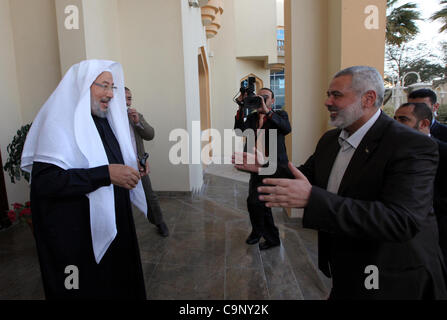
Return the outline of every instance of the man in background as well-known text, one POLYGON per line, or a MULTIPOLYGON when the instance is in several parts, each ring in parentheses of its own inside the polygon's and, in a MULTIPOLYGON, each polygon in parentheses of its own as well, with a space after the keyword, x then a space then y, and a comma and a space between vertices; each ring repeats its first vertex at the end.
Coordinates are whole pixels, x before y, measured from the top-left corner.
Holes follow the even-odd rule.
MULTIPOLYGON (((439 242, 444 258, 445 262, 447 258, 447 167, 447 143, 441 141, 432 136, 432 139, 437 142, 439 153, 439 163, 435 180, 433 205, 438 224, 439 236, 439 242)), ((430 129, 432 122, 432 110, 424 103, 407 103, 402 105, 396 110, 394 118, 395 120, 424 134, 430 136, 430 129)))
MULTIPOLYGON (((239 129, 243 132, 246 130, 253 130, 256 142, 264 133, 265 141, 265 155, 269 156, 269 130, 277 130, 277 142, 274 144, 277 148, 277 164, 287 166, 288 160, 285 143, 285 136, 291 132, 291 128, 287 112, 282 110, 273 111, 272 107, 274 103, 274 93, 269 88, 261 88, 258 93, 260 104, 256 111, 248 115, 245 120, 243 116, 243 107, 240 105, 236 115, 234 129, 239 129)), ((259 194, 257 188, 262 185, 262 180, 265 176, 261 176, 257 173, 251 173, 249 184, 249 195, 247 199, 247 206, 249 213, 252 230, 249 236, 246 240, 247 244, 252 245, 257 244, 262 237, 266 240, 258 245, 260 250, 264 250, 281 245, 279 232, 276 226, 275 226, 271 208, 266 207, 264 203, 259 200, 259 194)), ((246 96, 241 94, 238 99, 240 103, 246 96)))
POLYGON ((408 96, 408 103, 424 103, 431 109, 433 117, 430 127, 430 134, 434 137, 444 142, 447 142, 447 126, 441 123, 436 120, 437 113, 439 109, 439 103, 437 102, 437 98, 436 94, 433 90, 429 89, 420 89, 411 92, 408 96))
MULTIPOLYGON (((145 153, 144 143, 143 140, 149 141, 153 139, 155 134, 154 132, 154 128, 146 122, 142 114, 136 111, 136 109, 132 108, 132 93, 130 89, 126 87, 125 89, 126 95, 126 104, 128 108, 128 115, 132 130, 131 131, 131 137, 134 148, 139 159, 143 157, 145 153)), ((147 213, 147 217, 150 223, 154 224, 157 228, 159 234, 164 237, 169 237, 169 232, 168 227, 164 221, 157 194, 152 190, 151 181, 148 174, 142 178, 143 189, 146 195, 148 212, 147 213)))

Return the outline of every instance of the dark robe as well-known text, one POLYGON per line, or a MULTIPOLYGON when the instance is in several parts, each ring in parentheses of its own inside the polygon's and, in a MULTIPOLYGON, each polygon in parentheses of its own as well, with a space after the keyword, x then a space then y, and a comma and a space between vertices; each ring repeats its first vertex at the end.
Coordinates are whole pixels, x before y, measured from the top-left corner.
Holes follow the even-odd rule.
MULTIPOLYGON (((32 169, 31 200, 35 235, 46 299, 146 299, 145 287, 129 193, 126 189, 114 185, 114 192, 117 234, 99 264, 95 261, 92 243, 88 194, 104 186, 109 186, 111 182, 107 165, 89 169, 74 169, 64 170, 54 165, 35 162, 32 169), (75 265, 79 271, 79 289, 66 290, 65 284, 67 277, 73 276, 73 272, 65 274, 66 266, 75 265)), ((93 117, 105 149, 110 164, 124 164, 120 148, 107 120, 93 117)))

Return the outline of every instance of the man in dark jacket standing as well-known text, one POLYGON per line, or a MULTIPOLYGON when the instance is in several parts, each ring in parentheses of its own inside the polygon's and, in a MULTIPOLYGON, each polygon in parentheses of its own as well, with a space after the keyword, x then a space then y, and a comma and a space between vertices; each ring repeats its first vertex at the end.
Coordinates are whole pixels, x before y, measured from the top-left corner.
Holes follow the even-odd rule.
MULTIPOLYGON (((129 88, 125 87, 126 97, 126 104, 128 108, 128 115, 132 130, 131 131, 131 138, 138 157, 141 158, 145 153, 144 144, 143 140, 149 141, 153 139, 155 134, 153 127, 146 122, 142 114, 136 111, 132 106, 132 94, 129 88)), ((142 184, 146 196, 148 209, 147 216, 148 220, 157 227, 159 234, 164 237, 169 237, 169 231, 167 226, 163 219, 162 213, 157 195, 155 193, 152 189, 151 182, 148 174, 142 178, 142 184)))
MULTIPOLYGON (((259 108, 244 120, 242 107, 239 108, 236 115, 234 129, 240 129, 242 132, 248 129, 254 131, 256 141, 263 134, 265 138, 264 156, 268 156, 271 153, 269 149, 270 141, 269 142, 270 130, 277 130, 276 150, 277 158, 277 165, 287 165, 288 160, 285 143, 285 136, 291 132, 291 128, 287 112, 281 110, 273 111, 272 106, 274 103, 274 93, 268 88, 259 89, 258 95, 263 98, 259 99, 261 103, 259 108)), ((266 207, 264 203, 259 200, 259 195, 257 188, 262 185, 262 180, 266 176, 261 176, 256 173, 252 173, 249 182, 249 195, 247 199, 247 205, 250 217, 252 227, 252 231, 245 243, 252 245, 258 243, 262 237, 266 240, 258 245, 261 250, 265 250, 280 245, 279 233, 277 228, 274 223, 271 209, 266 207)), ((241 95, 238 99, 240 101, 245 97, 241 95)))
MULTIPOLYGON (((437 219, 439 234, 439 244, 443 253, 445 262, 447 258, 447 167, 447 143, 439 140, 432 136, 432 139, 438 144, 439 158, 439 163, 435 180, 433 205, 435 214, 437 219)), ((430 129, 432 122, 432 112, 428 106, 424 103, 407 103, 400 106, 395 113, 394 119, 401 123, 414 129, 426 135, 430 136, 430 129)))
MULTIPOLYGON (((432 139, 394 121, 380 110, 384 95, 383 78, 376 69, 365 66, 356 66, 339 71, 330 82, 325 105, 330 114, 331 124, 338 128, 326 132, 319 141, 312 156, 298 169, 289 162, 289 179, 264 179, 265 186, 259 187, 259 192, 268 194, 259 197, 269 207, 304 208, 303 227, 318 230, 318 262, 320 270, 333 281, 330 299, 364 299, 368 300, 399 299, 446 299, 445 269, 438 241, 438 233, 435 216, 432 209, 434 181, 438 163, 438 147, 432 139)), ((243 164, 235 166, 256 172, 256 165, 243 164)))

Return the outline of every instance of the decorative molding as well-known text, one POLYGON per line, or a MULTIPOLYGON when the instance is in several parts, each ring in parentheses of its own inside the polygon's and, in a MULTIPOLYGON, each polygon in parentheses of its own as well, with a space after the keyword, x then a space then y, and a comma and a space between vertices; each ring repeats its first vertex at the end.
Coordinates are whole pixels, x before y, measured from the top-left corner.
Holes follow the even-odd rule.
POLYGON ((202 22, 204 26, 209 26, 214 20, 216 16, 216 15, 219 11, 219 0, 210 0, 201 8, 202 22))

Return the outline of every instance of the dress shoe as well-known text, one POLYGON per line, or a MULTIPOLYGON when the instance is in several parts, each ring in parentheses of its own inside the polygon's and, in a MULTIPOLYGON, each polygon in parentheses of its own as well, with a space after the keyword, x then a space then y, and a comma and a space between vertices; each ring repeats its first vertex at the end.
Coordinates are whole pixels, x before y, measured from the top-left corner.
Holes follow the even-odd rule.
POLYGON ((255 237, 250 235, 246 240, 246 242, 248 245, 252 245, 256 244, 260 241, 260 237, 255 237))
POLYGON ((164 237, 168 237, 169 235, 169 231, 167 226, 164 222, 162 223, 157 225, 158 232, 160 235, 164 237))
POLYGON ((280 243, 273 243, 266 241, 263 242, 259 244, 259 249, 262 250, 266 250, 271 248, 276 247, 280 245, 280 243))

